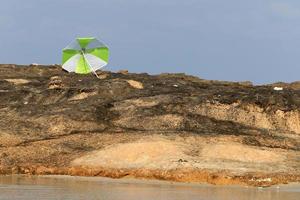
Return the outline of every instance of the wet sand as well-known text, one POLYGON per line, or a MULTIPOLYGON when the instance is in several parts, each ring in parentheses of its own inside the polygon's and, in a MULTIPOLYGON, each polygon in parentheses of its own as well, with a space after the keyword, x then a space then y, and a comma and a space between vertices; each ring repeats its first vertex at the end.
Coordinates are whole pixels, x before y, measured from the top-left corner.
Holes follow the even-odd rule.
POLYGON ((300 184, 278 185, 267 188, 232 186, 216 186, 204 184, 192 184, 150 180, 122 179, 118 179, 82 177, 60 176, 28 176, 14 175, 12 176, 0 176, 0 199, 5 199, 10 200, 14 199, 18 200, 41 199, 90 199, 119 200, 117 199, 134 200, 142 199, 149 200, 155 199, 174 200, 178 199, 189 200, 199 199, 208 200, 238 199, 243 200, 253 199, 260 200, 278 200, 276 199, 294 200, 299 199, 300 193, 300 184))

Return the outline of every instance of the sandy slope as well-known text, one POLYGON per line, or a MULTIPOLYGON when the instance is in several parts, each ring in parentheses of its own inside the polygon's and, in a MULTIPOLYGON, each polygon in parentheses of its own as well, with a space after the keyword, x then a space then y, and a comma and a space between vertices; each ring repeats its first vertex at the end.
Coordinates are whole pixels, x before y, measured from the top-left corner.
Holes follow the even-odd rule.
POLYGON ((169 140, 168 137, 156 136, 146 137, 138 141, 130 143, 124 143, 115 145, 111 145, 101 150, 95 151, 76 159, 72 163, 73 167, 78 165, 116 168, 120 169, 125 168, 162 169, 170 170, 171 169, 185 168, 224 169, 229 169, 246 171, 250 172, 254 170, 254 166, 256 171, 264 169, 275 172, 284 170, 284 166, 280 165, 280 163, 286 160, 288 155, 288 151, 280 150, 274 151, 273 149, 267 148, 258 149, 251 146, 242 145, 238 143, 224 140, 222 141, 209 141, 204 138, 193 137, 183 138, 177 137, 173 140, 169 140))

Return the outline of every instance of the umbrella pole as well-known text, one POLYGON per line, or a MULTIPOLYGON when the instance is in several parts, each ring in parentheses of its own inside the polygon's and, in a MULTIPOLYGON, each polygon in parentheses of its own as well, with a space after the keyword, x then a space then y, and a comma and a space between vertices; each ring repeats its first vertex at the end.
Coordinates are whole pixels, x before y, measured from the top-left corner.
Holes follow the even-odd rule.
POLYGON ((97 75, 97 74, 93 67, 92 67, 88 61, 85 56, 85 55, 84 51, 82 54, 85 60, 89 66, 92 70, 95 76, 99 79, 101 78, 97 75))

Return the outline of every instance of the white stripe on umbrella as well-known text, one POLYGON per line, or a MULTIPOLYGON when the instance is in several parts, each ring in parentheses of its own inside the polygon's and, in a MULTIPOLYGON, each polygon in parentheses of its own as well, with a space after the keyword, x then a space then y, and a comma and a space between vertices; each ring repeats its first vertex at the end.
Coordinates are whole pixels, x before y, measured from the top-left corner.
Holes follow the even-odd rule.
POLYGON ((68 71, 69 72, 75 72, 77 65, 81 57, 81 54, 76 54, 76 55, 72 57, 63 64, 62 68, 68 71))
POLYGON ((95 71, 102 68, 106 65, 107 65, 107 62, 106 62, 98 57, 91 54, 85 54, 85 58, 88 63, 91 67, 93 69, 90 69, 95 71))

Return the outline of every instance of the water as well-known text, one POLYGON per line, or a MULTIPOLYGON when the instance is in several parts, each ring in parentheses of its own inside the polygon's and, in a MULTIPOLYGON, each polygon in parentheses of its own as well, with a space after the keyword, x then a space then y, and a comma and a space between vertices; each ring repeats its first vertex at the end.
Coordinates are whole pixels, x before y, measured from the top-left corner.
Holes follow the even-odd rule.
POLYGON ((42 200, 46 199, 76 200, 87 199, 92 200, 96 199, 103 200, 161 200, 244 200, 282 200, 300 200, 300 184, 292 184, 285 186, 266 188, 240 187, 238 186, 217 186, 194 184, 180 184, 167 182, 151 181, 142 181, 126 179, 119 180, 115 180, 104 178, 94 178, 59 176, 45 176, 41 177, 35 176, 30 177, 22 176, 0 176, 0 200, 30 200, 37 199, 42 200))

